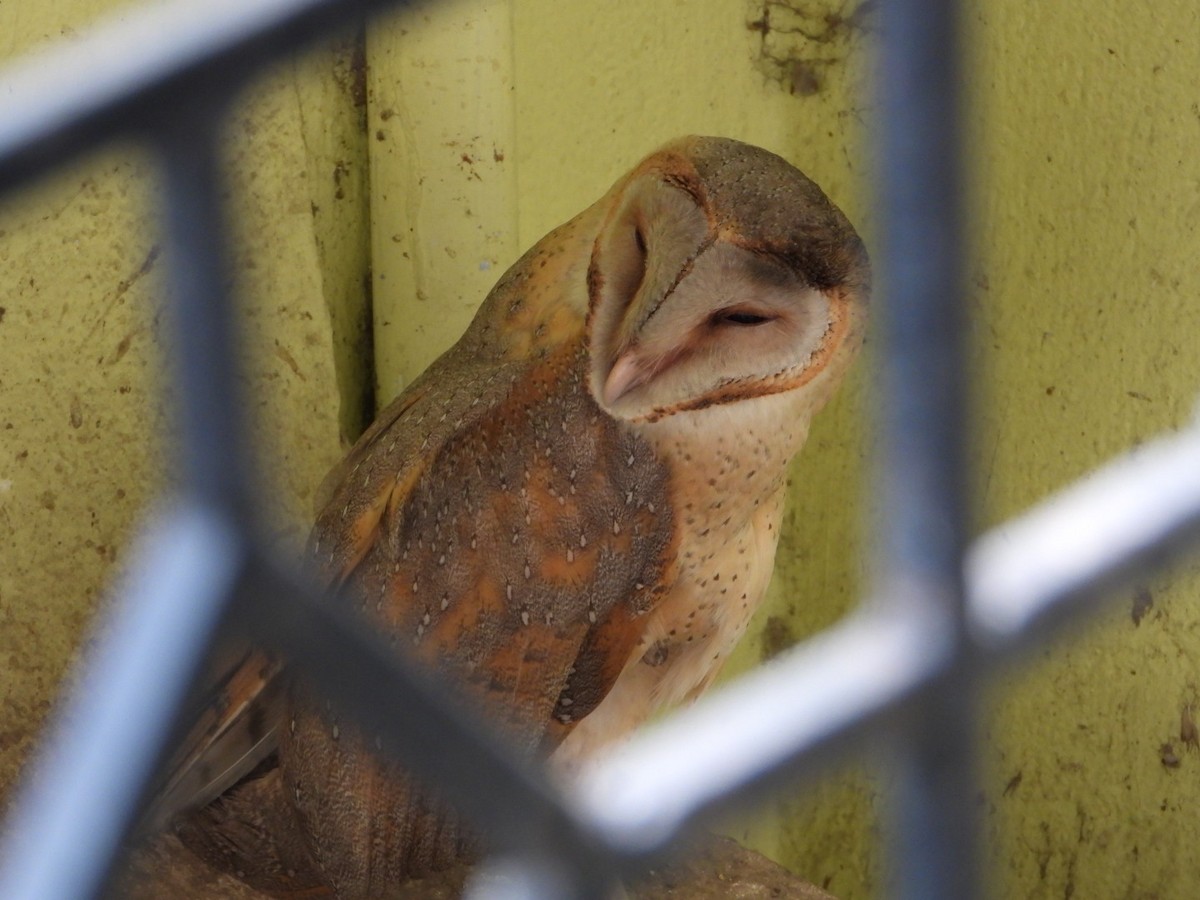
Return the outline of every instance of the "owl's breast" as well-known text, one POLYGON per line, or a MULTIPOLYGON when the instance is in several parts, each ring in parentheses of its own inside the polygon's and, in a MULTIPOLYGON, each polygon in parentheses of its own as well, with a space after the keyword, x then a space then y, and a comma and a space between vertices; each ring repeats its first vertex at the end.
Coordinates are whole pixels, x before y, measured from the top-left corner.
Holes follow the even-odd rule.
POLYGON ((684 451, 679 444, 663 450, 673 460, 670 499, 674 520, 676 557, 671 585, 659 605, 646 617, 641 638, 608 696, 574 731, 554 756, 556 764, 568 772, 606 745, 621 739, 661 709, 696 697, 709 686, 736 645, 765 595, 772 573, 783 508, 786 455, 775 456, 746 448, 758 445, 753 433, 714 435, 684 451))

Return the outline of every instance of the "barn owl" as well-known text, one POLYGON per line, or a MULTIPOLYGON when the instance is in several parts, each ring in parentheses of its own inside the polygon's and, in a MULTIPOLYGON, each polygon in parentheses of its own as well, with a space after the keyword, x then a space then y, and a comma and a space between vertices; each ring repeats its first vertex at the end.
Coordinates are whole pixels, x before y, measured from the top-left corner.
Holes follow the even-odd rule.
MULTIPOLYGON (((328 480, 328 498, 309 539, 308 554, 332 602, 354 605, 396 647, 457 685, 523 753, 544 758, 564 777, 665 706, 693 699, 712 682, 764 594, 773 567, 788 463, 806 440, 809 422, 841 380, 862 339, 869 288, 868 257, 851 224, 814 183, 777 155, 733 140, 691 136, 668 144, 639 163, 592 206, 539 241, 498 281, 462 338, 386 408, 328 480)), ((455 816, 374 751, 373 740, 289 678, 283 664, 253 651, 225 677, 186 746, 162 802, 184 810, 174 821, 178 834, 200 857, 274 896, 386 897, 398 882, 454 862, 472 843, 455 816)))

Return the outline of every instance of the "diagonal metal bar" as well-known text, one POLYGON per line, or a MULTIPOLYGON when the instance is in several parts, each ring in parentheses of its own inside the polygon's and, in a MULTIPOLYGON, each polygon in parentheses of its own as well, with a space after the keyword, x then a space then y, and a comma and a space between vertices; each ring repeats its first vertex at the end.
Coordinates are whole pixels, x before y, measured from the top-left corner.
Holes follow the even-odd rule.
POLYGON ((578 801, 617 843, 638 853, 660 852, 682 834, 774 795, 778 789, 861 751, 883 723, 892 722, 907 701, 921 694, 950 660, 925 654, 929 629, 940 624, 884 607, 848 620, 634 737, 627 745, 584 772, 575 788, 578 801))
POLYGON ((0 193, 36 177, 105 142, 156 127, 162 118, 215 96, 230 97, 250 76, 278 58, 320 37, 358 26, 367 14, 400 5, 400 0, 170 0, 136 9, 70 43, 63 42, 0 73, 0 193))
POLYGON ((112 874, 125 839, 134 829, 152 776, 169 752, 172 738, 223 619, 226 599, 231 596, 244 564, 244 546, 227 518, 204 506, 189 503, 151 520, 151 529, 137 556, 136 573, 98 648, 82 671, 81 686, 61 713, 47 755, 36 764, 36 777, 18 797, 8 828, 8 839, 0 849, 0 897, 28 900, 67 900, 100 897, 112 874))
POLYGON ((966 567, 971 599, 969 623, 975 640, 987 653, 1006 654, 1034 648, 1072 620, 1098 596, 1126 585, 1139 575, 1161 567, 1200 545, 1200 427, 1198 423, 1182 434, 1156 439, 1077 482, 1025 515, 993 530, 974 544, 966 567))
MULTIPOLYGON (((962 676, 952 657, 928 651, 946 643, 932 635, 945 624, 937 617, 921 621, 919 605, 876 603, 876 610, 832 630, 636 738, 621 751, 584 774, 576 790, 579 801, 616 843, 638 856, 655 853, 685 832, 752 805, 782 785, 813 774, 869 743, 870 737, 937 688, 939 672, 949 681, 962 676)), ((1195 550, 1200 543, 1200 429, 1161 439, 1114 461, 1090 477, 979 539, 968 554, 968 614, 979 670, 994 670, 1014 653, 1049 639, 1056 626, 1102 607, 1100 601, 1134 576, 1195 550)))

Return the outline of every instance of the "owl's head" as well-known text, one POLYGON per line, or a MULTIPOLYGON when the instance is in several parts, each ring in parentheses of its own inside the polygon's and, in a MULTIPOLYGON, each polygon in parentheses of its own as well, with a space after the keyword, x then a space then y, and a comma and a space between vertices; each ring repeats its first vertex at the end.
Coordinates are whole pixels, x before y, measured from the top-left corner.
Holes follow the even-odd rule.
POLYGON ((757 147, 722 138, 687 137, 662 147, 616 184, 604 201, 605 219, 594 241, 588 273, 588 332, 591 390, 598 403, 615 417, 640 423, 761 396, 795 392, 812 412, 829 396, 861 342, 870 287, 869 266, 864 246, 845 216, 812 181, 783 159, 757 147))

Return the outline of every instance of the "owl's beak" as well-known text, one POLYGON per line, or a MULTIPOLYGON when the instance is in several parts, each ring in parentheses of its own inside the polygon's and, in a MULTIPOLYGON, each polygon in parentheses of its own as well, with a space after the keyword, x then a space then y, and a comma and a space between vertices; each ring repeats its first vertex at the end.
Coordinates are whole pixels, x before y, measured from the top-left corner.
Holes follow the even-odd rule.
POLYGON ((690 349, 686 344, 665 353, 656 352, 636 343, 625 348, 618 356, 611 368, 605 381, 603 392, 603 399, 606 405, 610 406, 630 392, 647 383, 688 355, 690 349))
POLYGON ((603 391, 603 400, 607 406, 611 406, 625 394, 648 381, 654 372, 654 367, 640 354, 636 346, 624 350, 612 366, 605 381, 603 391))

